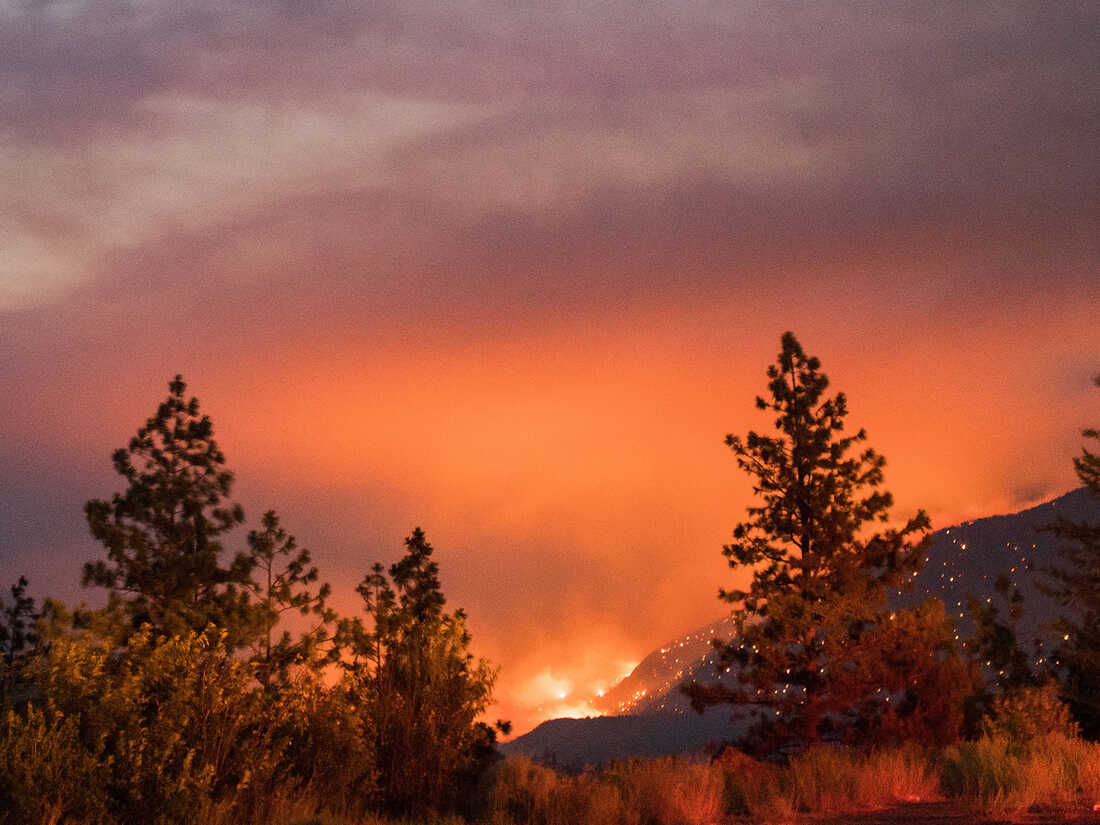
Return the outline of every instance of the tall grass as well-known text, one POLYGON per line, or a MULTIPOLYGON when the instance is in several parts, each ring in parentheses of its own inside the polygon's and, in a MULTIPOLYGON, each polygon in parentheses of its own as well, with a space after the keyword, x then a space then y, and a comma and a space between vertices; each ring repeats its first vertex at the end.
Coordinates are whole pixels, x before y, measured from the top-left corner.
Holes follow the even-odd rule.
POLYGON ((1081 805, 1100 803, 1100 745, 1060 734, 1045 734, 1023 743, 1003 736, 988 737, 956 746, 946 751, 942 773, 945 791, 953 796, 960 797, 976 810, 993 815, 1011 815, 1030 810, 1047 811, 1069 811, 1081 805))
POLYGON ((902 802, 933 799, 939 797, 940 783, 933 756, 921 748, 912 745, 891 749, 875 750, 866 754, 838 748, 815 748, 793 760, 783 773, 787 792, 798 811, 826 814, 883 808, 902 802))
POLYGON ((487 814, 490 825, 709 825, 737 816, 760 822, 789 821, 800 812, 822 814, 879 808, 910 799, 936 797, 940 782, 932 759, 917 748, 903 748, 863 755, 840 749, 814 749, 783 768, 744 760, 735 766, 678 759, 634 760, 612 765, 599 773, 576 777, 564 776, 524 758, 512 758, 499 765, 492 779, 487 814))
POLYGON ((654 825, 709 825, 717 821, 727 810, 724 776, 721 771, 711 764, 671 759, 637 760, 612 767, 608 772, 608 777, 619 785, 625 803, 630 811, 636 812, 641 822, 654 825))
POLYGON ((874 751, 868 754, 837 748, 815 748, 799 756, 783 767, 742 762, 737 769, 727 771, 725 780, 728 811, 755 821, 789 821, 801 812, 823 815, 878 809, 908 801, 936 799, 940 792, 940 782, 934 756, 921 748, 907 746, 902 748, 874 751))
POLYGON ((577 776, 563 775, 520 756, 503 761, 491 777, 484 820, 489 825, 711 825, 718 822, 777 823, 887 808, 907 802, 953 799, 982 816, 1016 815, 1029 810, 1064 813, 1100 802, 1100 745, 1059 734, 1047 734, 1024 744, 1005 738, 991 737, 937 751, 910 745, 864 753, 842 748, 814 748, 782 766, 759 763, 747 758, 724 764, 675 759, 635 760, 609 766, 600 772, 577 776))
POLYGON ((674 759, 634 760, 613 765, 598 774, 565 777, 520 756, 504 761, 495 772, 488 796, 487 821, 492 825, 713 825, 726 811, 724 781, 721 770, 708 764, 674 759))
MULTIPOLYGON (((1068 813, 1100 802, 1100 745, 1055 732, 1024 741, 1001 734, 935 751, 910 745, 864 753, 842 748, 815 747, 782 766, 757 762, 739 754, 712 762, 671 758, 626 761, 580 775, 563 774, 523 757, 508 758, 495 765, 470 804, 469 819, 453 817, 408 821, 361 813, 363 806, 288 788, 285 796, 275 795, 261 811, 246 814, 226 800, 194 812, 189 825, 728 825, 732 823, 787 823, 824 816, 836 817, 917 800, 953 799, 983 817, 1014 817, 1025 812, 1068 813)), ((30 825, 92 825, 93 820, 66 817, 57 806, 45 805, 30 825)), ((26 777, 40 789, 44 773, 26 777)))

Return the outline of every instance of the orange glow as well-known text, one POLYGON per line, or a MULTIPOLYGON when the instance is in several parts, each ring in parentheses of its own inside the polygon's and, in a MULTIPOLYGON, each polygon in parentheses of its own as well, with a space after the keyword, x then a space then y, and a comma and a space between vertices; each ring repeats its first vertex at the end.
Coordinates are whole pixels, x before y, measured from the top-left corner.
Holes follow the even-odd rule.
MULTIPOLYGON (((721 616, 717 588, 734 584, 718 550, 749 502, 749 488, 721 440, 726 433, 769 426, 751 407, 778 343, 773 330, 731 337, 741 313, 734 307, 705 316, 686 306, 544 326, 536 334, 499 329, 379 347, 338 334, 296 354, 288 350, 197 370, 187 377, 213 419, 251 517, 271 506, 317 557, 343 611, 357 610, 352 588, 373 560, 393 560, 403 535, 419 523, 436 546, 446 594, 470 613, 476 651, 501 665, 498 715, 512 717, 518 733, 552 714, 595 715, 590 701, 624 675, 624 659, 636 660, 660 643, 721 616)), ((940 526, 978 515, 1008 511, 1072 487, 1076 428, 1093 413, 1087 391, 1051 392, 1049 386, 1080 344, 1059 334, 1084 320, 1080 309, 1018 331, 1009 342, 1000 322, 941 324, 910 340, 872 327, 855 333, 844 318, 789 319, 811 353, 819 354, 834 386, 850 395, 851 424, 868 428, 871 444, 888 457, 887 486, 895 493, 899 518, 922 505, 940 526), (1042 353, 1029 359, 1012 358, 1013 349, 1042 353)), ((101 430, 78 431, 79 450, 103 458, 148 413, 162 382, 153 375, 118 379, 124 390, 111 403, 114 434, 106 444, 101 430)), ((54 393, 51 399, 78 419, 77 399, 54 393)))

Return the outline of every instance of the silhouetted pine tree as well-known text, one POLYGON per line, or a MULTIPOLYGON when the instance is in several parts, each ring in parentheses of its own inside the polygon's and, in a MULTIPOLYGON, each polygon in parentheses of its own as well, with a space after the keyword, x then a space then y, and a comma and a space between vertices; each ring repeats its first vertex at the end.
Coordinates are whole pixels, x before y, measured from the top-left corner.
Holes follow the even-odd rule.
POLYGON ((145 623, 170 635, 201 632, 210 622, 228 631, 227 644, 241 646, 256 633, 257 615, 249 605, 248 588, 253 561, 243 552, 225 567, 219 559, 223 549, 219 539, 244 521, 243 508, 229 500, 234 476, 225 466, 225 459, 215 440, 210 418, 200 413, 198 399, 185 397, 186 385, 179 374, 169 384, 169 395, 126 446, 113 452, 114 468, 128 485, 124 492, 114 494, 111 500, 92 499, 84 507, 91 534, 106 547, 108 559, 85 564, 83 582, 108 588, 113 603, 121 603, 134 629, 145 623))
MULTIPOLYGON (((817 358, 806 356, 794 334, 785 332, 777 363, 768 368, 770 399, 756 398, 756 408, 774 413, 775 436, 750 431, 745 439, 729 434, 726 439, 741 468, 751 476, 760 505, 748 508, 749 519, 737 525, 723 553, 733 569, 752 571, 749 590, 720 590, 720 597, 735 605, 737 637, 720 647, 721 668, 739 665, 737 685, 691 685, 686 689, 697 711, 716 704, 731 704, 757 719, 751 737, 759 750, 808 745, 820 739, 832 727, 867 723, 868 717, 890 712, 891 686, 880 664, 867 658, 884 647, 867 644, 876 633, 888 631, 893 620, 886 608, 886 590, 901 586, 919 566, 923 541, 917 540, 931 525, 922 510, 900 528, 869 528, 888 522, 892 494, 880 490, 885 460, 872 449, 858 447, 867 439, 864 430, 846 435, 847 402, 843 393, 825 397, 828 381, 817 358)), ((936 639, 951 640, 944 630, 936 639)))
POLYGON ((0 598, 0 709, 5 705, 16 682, 21 658, 38 643, 38 636, 35 624, 40 615, 35 612, 35 600, 26 594, 28 582, 25 576, 20 576, 16 584, 10 586, 11 602, 5 605, 0 598))
POLYGON ((20 576, 16 584, 10 586, 11 603, 5 606, 0 599, 0 650, 4 664, 10 667, 14 665, 18 656, 36 643, 37 635, 34 624, 37 617, 34 599, 26 594, 28 582, 25 576, 20 576))
POLYGON ((342 633, 350 655, 344 663, 366 718, 364 728, 374 734, 382 805, 397 813, 453 808, 494 755, 495 731, 477 720, 490 701, 496 673, 485 660, 476 660, 468 650, 470 639, 463 610, 447 613, 432 549, 420 527, 405 539, 406 555, 388 569, 389 575, 376 563, 358 588, 371 623, 368 630, 359 619, 343 623, 342 633))
MULTIPOLYGON (((1048 529, 1066 541, 1060 552, 1061 563, 1045 570, 1049 580, 1045 588, 1070 614, 1062 617, 1055 626, 1063 641, 1050 657, 1055 662, 1055 673, 1083 735, 1091 739, 1100 739, 1100 524, 1061 518, 1048 529)), ((1077 476, 1096 499, 1100 499, 1100 456, 1084 447, 1081 455, 1073 460, 1077 476)), ((1084 438, 1100 440, 1100 430, 1090 428, 1083 431, 1084 438)), ((1094 381, 1100 387, 1100 374, 1094 381)))
POLYGON ((285 682, 293 666, 303 665, 317 669, 337 658, 339 652, 329 632, 329 625, 336 620, 336 614, 326 603, 331 591, 330 584, 321 583, 314 592, 310 588, 319 578, 317 567, 311 565, 311 555, 307 549, 298 547, 295 537, 283 528, 275 511, 270 510, 264 513, 261 530, 251 531, 248 536, 249 553, 256 579, 250 586, 255 598, 261 624, 259 635, 253 646, 258 680, 265 685, 275 679, 285 682), (286 629, 273 641, 274 628, 285 613, 296 613, 313 621, 314 625, 296 636, 286 629))

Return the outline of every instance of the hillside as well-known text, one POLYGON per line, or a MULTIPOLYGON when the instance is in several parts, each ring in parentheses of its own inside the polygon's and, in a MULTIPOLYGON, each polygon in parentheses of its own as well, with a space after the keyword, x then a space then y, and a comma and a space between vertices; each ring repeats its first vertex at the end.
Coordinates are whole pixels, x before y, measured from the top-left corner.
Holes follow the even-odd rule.
MULTIPOLYGON (((729 638, 734 627, 728 616, 668 642, 646 656, 628 676, 606 693, 598 707, 609 716, 580 719, 553 719, 501 747, 503 751, 541 758, 551 756, 560 764, 573 767, 631 755, 661 755, 700 751, 708 742, 737 735, 727 709, 718 708, 700 716, 692 712, 678 685, 695 678, 702 682, 715 681, 716 657, 711 640, 729 638)), ((912 590, 892 593, 892 604, 902 608, 938 596, 955 619, 958 636, 963 640, 972 628, 966 605, 971 598, 998 604, 1007 617, 1007 604, 993 585, 1003 572, 1024 596, 1024 612, 1019 624, 1020 640, 1042 642, 1042 627, 1057 616, 1057 606, 1036 588, 1043 568, 1057 560, 1060 541, 1042 528, 1061 516, 1076 520, 1100 521, 1100 506, 1083 487, 1038 506, 1012 514, 983 518, 936 531, 929 544, 923 569, 915 576, 912 590)))

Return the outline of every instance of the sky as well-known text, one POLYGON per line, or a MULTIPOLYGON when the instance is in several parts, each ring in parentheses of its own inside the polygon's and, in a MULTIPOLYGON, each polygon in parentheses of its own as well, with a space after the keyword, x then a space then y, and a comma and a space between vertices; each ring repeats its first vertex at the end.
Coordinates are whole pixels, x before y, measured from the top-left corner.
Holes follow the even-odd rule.
POLYGON ((752 494, 722 438, 770 426, 752 406, 784 330, 793 330, 849 401, 851 419, 885 457, 899 521, 923 506, 937 527, 1026 506, 1072 489, 1081 427, 1100 424, 1093 375, 1100 373, 1100 8, 1093 2, 672 2, 668 0, 401 2, 65 2, 0 0, 0 573, 29 576, 33 593, 93 603, 103 594, 79 588, 80 563, 105 554, 89 537, 81 505, 122 488, 109 462, 182 374, 212 420, 252 528, 269 507, 314 555, 343 612, 357 611, 354 586, 373 561, 393 562, 416 524, 435 546, 448 603, 469 612, 474 651, 501 666, 494 715, 511 718, 520 732, 547 716, 594 713, 588 701, 656 646, 723 615, 716 591, 745 580, 719 554, 752 494))

